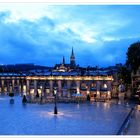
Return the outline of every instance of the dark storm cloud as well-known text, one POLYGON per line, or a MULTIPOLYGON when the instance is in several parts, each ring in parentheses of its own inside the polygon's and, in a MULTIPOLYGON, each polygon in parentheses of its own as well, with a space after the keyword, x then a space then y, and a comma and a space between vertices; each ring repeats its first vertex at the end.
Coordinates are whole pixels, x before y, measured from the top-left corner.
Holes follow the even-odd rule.
MULTIPOLYGON (((36 60, 38 63, 40 58, 41 60, 40 49, 41 45, 39 41, 40 41, 40 37, 45 35, 44 34, 43 31, 40 31, 42 26, 42 25, 46 24, 49 28, 54 26, 53 22, 46 17, 39 19, 39 21, 35 22, 33 22, 25 20, 20 20, 19 22, 15 23, 13 23, 5 22, 5 18, 11 14, 8 12, 1 12, 0 14, 3 20, 1 20, 0 33, 1 31, 0 38, 0 53, 1 51, 0 59, 2 64, 4 59, 5 63, 23 63, 32 62, 36 63, 36 60)), ((42 54, 44 53, 42 49, 42 54)), ((46 53, 48 52, 46 51, 45 51, 46 53)))

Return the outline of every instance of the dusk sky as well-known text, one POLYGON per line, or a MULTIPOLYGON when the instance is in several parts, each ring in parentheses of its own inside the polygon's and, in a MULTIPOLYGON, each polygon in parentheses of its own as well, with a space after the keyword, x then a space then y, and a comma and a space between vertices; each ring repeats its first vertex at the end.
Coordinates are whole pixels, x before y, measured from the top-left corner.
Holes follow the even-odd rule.
POLYGON ((117 63, 125 63, 126 59, 126 53, 128 48, 131 44, 140 40, 140 5, 97 5, 48 5, 44 3, 39 3, 35 4, 31 3, 14 4, 10 3, 0 3, 0 64, 30 63, 48 66, 54 66, 56 63, 60 63, 64 55, 66 63, 69 63, 69 59, 71 52, 72 47, 73 47, 77 64, 81 66, 105 66, 114 65, 117 63))

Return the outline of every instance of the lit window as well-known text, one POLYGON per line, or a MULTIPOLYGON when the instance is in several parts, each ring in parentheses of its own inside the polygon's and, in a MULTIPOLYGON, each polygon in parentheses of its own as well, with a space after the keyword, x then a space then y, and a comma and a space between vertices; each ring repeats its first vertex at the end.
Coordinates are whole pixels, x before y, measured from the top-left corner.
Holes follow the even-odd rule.
POLYGON ((107 88, 107 84, 104 84, 104 88, 107 88))

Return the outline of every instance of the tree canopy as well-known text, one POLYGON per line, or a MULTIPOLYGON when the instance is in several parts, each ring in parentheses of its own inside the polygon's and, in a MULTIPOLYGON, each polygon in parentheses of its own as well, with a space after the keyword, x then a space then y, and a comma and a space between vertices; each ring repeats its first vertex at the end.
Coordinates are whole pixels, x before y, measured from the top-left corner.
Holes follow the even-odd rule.
POLYGON ((126 84, 131 84, 131 73, 129 69, 125 66, 123 66, 119 68, 118 73, 118 79, 121 80, 126 84))
POLYGON ((136 71, 140 65, 140 42, 136 42, 136 43, 131 44, 129 48, 128 49, 127 54, 127 58, 126 65, 130 67, 132 71, 136 72, 136 71))

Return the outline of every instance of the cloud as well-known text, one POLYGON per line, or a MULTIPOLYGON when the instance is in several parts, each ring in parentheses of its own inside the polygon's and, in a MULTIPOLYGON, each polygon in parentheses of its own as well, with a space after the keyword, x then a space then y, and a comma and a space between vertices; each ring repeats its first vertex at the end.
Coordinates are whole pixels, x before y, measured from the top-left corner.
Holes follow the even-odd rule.
POLYGON ((4 20, 6 19, 10 16, 10 12, 8 11, 4 11, 0 12, 0 22, 6 21, 4 20))
POLYGON ((103 5, 73 5, 69 6, 65 5, 54 5, 36 4, 30 5, 32 4, 0 4, 0 53, 1 51, 0 59, 0 63, 30 63, 32 62, 36 64, 49 65, 53 66, 56 63, 60 63, 62 56, 66 56, 65 57, 68 63, 72 47, 73 45, 77 62, 78 63, 83 66, 90 65, 97 65, 102 66, 113 65, 116 63, 125 62, 127 48, 129 47, 130 43, 136 42, 139 38, 140 34, 140 30, 139 26, 140 22, 139 18, 140 10, 140 6, 133 6, 103 5), (137 8, 137 12, 133 10, 137 8))

